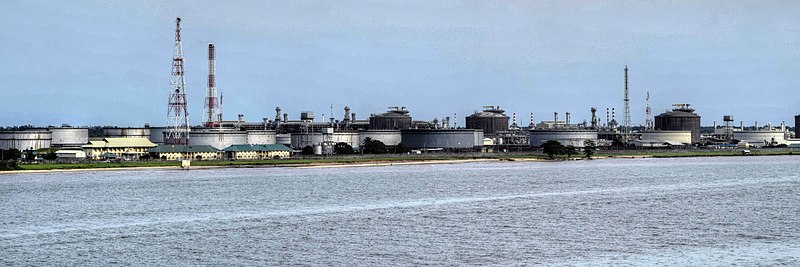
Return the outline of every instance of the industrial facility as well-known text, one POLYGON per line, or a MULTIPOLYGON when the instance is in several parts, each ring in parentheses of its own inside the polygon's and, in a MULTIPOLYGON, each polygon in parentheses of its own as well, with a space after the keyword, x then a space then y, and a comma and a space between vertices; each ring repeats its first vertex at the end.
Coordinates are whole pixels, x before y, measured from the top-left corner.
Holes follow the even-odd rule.
MULTIPOLYGON (((166 124, 162 126, 124 127, 110 126, 102 127, 100 134, 90 133, 90 127, 44 127, 0 132, 0 149, 7 150, 33 151, 54 148, 64 157, 97 159, 118 158, 132 160, 143 158, 174 160, 187 158, 204 160, 286 158, 306 150, 318 155, 334 155, 336 146, 348 147, 359 152, 367 141, 378 141, 387 147, 405 147, 421 152, 535 151, 548 141, 556 141, 565 146, 580 148, 592 143, 603 149, 687 148, 695 146, 738 147, 766 147, 800 145, 789 130, 783 122, 778 128, 769 123, 762 127, 756 121, 753 127, 745 127, 742 121, 738 127, 733 126, 733 115, 723 116, 724 125, 717 127, 716 121, 712 132, 702 133, 701 117, 690 104, 674 104, 671 109, 652 118, 649 91, 646 98, 646 119, 643 127, 635 127, 631 121, 628 66, 624 66, 623 107, 623 122, 618 124, 615 107, 605 107, 605 123, 599 118, 597 107, 588 107, 587 119, 574 120, 572 112, 553 112, 553 117, 536 122, 532 111, 527 125, 518 122, 516 111, 509 117, 499 105, 488 105, 464 118, 464 124, 459 124, 457 114, 426 120, 412 120, 411 110, 404 106, 392 106, 359 119, 349 106, 344 106, 341 118, 334 117, 334 107, 330 106, 330 113, 317 117, 314 111, 293 111, 297 119, 293 119, 278 106, 273 117, 247 122, 243 114, 237 114, 236 120, 225 120, 222 111, 222 96, 218 92, 215 72, 218 46, 208 42, 208 71, 201 124, 191 125, 189 118, 181 29, 181 18, 175 20, 174 45, 170 86, 168 94, 166 124)), ((800 125, 800 114, 795 119, 795 126, 800 125)))

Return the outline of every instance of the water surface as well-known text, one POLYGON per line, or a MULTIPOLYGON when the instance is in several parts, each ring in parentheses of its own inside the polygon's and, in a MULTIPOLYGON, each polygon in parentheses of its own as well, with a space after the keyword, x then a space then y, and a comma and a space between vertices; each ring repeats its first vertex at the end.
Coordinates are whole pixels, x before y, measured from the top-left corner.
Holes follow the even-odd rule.
POLYGON ((231 265, 382 265, 395 264, 500 265, 525 264, 570 265, 617 264, 647 265, 768 264, 800 265, 800 175, 800 158, 789 156, 668 159, 618 159, 572 162, 520 162, 315 169, 278 168, 178 170, 136 170, 0 175, 0 265, 82 265, 89 264, 180 265, 193 264, 231 265))

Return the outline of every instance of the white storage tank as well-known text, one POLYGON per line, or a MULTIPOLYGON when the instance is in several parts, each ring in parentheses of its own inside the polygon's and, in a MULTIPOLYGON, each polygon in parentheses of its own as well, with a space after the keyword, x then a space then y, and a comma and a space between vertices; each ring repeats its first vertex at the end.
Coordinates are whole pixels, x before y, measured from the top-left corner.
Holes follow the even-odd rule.
POLYGON ((596 130, 572 129, 544 129, 540 130, 530 130, 529 141, 531 146, 540 146, 546 142, 553 140, 558 142, 565 146, 583 147, 586 140, 591 140, 597 143, 598 141, 598 135, 596 130))
POLYGON ((0 149, 6 150, 11 149, 16 149, 22 151, 30 149, 37 150, 35 149, 51 148, 52 136, 51 132, 45 129, 31 129, 33 130, 15 131, 0 131, 0 149))
POLYGON ((209 145, 217 149, 223 149, 233 145, 242 145, 247 144, 248 136, 247 131, 230 130, 205 129, 201 130, 192 130, 189 135, 189 145, 209 145))
POLYGON ((409 129, 401 131, 402 143, 412 148, 432 148, 455 149, 470 149, 483 146, 484 133, 481 129, 409 129))
POLYGON ((370 138, 373 140, 377 140, 382 142, 386 145, 391 146, 395 146, 402 142, 402 136, 400 130, 369 130, 365 131, 359 131, 359 144, 363 144, 366 138, 370 138))
POLYGON ((661 143, 659 144, 667 143, 675 145, 676 144, 692 144, 692 132, 688 130, 682 131, 677 130, 675 131, 645 131, 639 132, 641 135, 641 142, 646 143, 661 143))
POLYGON ((281 144, 291 146, 292 143, 291 134, 277 134, 276 137, 276 142, 277 144, 281 144))
POLYGON ((80 147, 87 144, 89 141, 89 128, 73 127, 52 127, 47 129, 51 132, 52 139, 51 144, 52 147, 80 147))
POLYGON ((149 127, 150 131, 149 140, 154 143, 159 144, 163 144, 164 142, 164 134, 166 130, 166 127, 149 127))
POLYGON ((123 128, 109 127, 103 127, 103 133, 104 137, 121 138, 145 138, 150 139, 150 128, 127 127, 123 128))
POLYGON ((247 131, 247 144, 277 144, 277 138, 276 131, 272 130, 254 130, 250 131, 247 131))

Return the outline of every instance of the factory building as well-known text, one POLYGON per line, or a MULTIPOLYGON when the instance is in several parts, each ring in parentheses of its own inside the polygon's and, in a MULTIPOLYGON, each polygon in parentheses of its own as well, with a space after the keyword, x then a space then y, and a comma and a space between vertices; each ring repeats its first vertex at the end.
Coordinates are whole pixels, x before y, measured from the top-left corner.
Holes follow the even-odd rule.
POLYGON ((529 134, 529 141, 531 146, 538 147, 548 141, 557 141, 565 146, 583 147, 586 140, 590 140, 596 143, 598 142, 598 134, 597 130, 589 129, 532 129, 529 134))
POLYGON ((404 107, 389 107, 389 109, 387 112, 380 114, 374 114, 370 116, 369 121, 369 130, 397 130, 408 129, 412 127, 412 119, 410 115, 408 110, 404 107))
POLYGON ((283 145, 275 144, 268 145, 234 145, 223 149, 226 158, 238 160, 257 159, 274 159, 287 158, 291 156, 291 149, 283 145))
POLYGON ((439 148, 447 150, 472 150, 483 146, 484 142, 484 134, 481 130, 469 129, 407 129, 401 131, 401 137, 402 143, 412 148, 439 148))
POLYGON ((484 110, 481 112, 477 112, 466 117, 466 129, 481 129, 486 136, 493 136, 502 131, 508 131, 509 127, 509 118, 499 106, 484 106, 484 110))
POLYGON ((51 127, 47 129, 51 132, 52 141, 51 142, 51 146, 55 148, 79 148, 89 142, 89 129, 84 127, 51 127))
POLYGON ((200 160, 212 160, 221 158, 219 150, 209 145, 160 145, 145 151, 148 153, 154 158, 165 160, 181 160, 185 159, 200 160))
POLYGON ((694 113, 694 109, 688 104, 674 104, 674 109, 656 116, 654 126, 655 130, 668 131, 685 131, 687 130, 692 132, 692 137, 691 142, 696 143, 700 141, 701 118, 698 114, 694 113))
POLYGON ((88 158, 95 159, 95 160, 112 155, 126 159, 136 159, 145 154, 147 150, 157 146, 146 138, 103 138, 102 140, 92 141, 82 147, 88 158))
POLYGON ((29 129, 31 130, 15 131, 0 131, 0 149, 6 150, 15 149, 22 151, 31 149, 34 150, 51 147, 52 139, 52 133, 46 129, 29 129))

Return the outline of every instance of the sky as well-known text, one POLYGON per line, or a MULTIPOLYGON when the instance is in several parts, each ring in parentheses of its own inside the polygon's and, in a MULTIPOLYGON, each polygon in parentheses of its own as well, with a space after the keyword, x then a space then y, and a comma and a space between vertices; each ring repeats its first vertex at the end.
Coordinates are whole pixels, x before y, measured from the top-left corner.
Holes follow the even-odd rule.
POLYGON ((295 119, 302 110, 330 116, 331 105, 335 117, 341 119, 346 104, 362 120, 391 106, 406 106, 415 120, 429 120, 457 114, 459 125, 464 125, 464 117, 487 105, 497 105, 518 117, 518 124, 527 125, 532 111, 536 121, 552 119, 553 112, 572 114, 572 123, 590 119, 589 107, 616 108, 618 121, 622 120, 624 79, 623 68, 628 65, 632 125, 645 124, 645 95, 649 90, 654 117, 677 103, 691 103, 706 125, 721 124, 723 115, 732 114, 737 121, 794 125, 793 118, 800 111, 800 1, 425 1, 7 1, 0 10, 0 125, 115 125, 119 126, 166 125, 175 19, 181 16, 190 123, 202 123, 207 71, 207 43, 214 42, 217 54, 216 73, 218 90, 224 95, 223 114, 229 121, 242 113, 249 122, 274 117, 276 105, 295 119))

